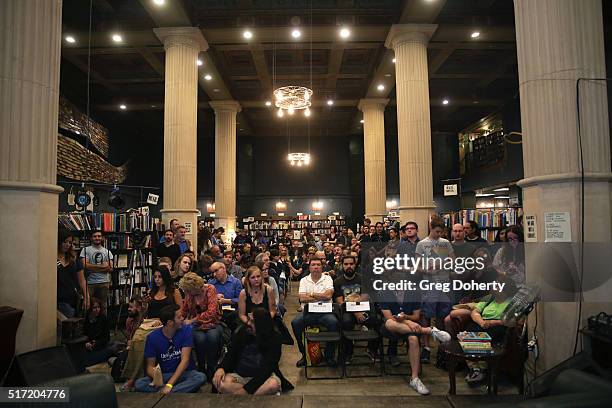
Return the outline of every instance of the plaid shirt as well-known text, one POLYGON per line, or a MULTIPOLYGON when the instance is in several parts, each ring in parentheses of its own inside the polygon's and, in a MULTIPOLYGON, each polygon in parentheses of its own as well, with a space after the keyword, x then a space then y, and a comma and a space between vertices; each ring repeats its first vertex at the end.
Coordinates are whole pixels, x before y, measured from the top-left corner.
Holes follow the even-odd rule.
POLYGON ((218 305, 216 288, 210 284, 206 284, 202 290, 202 293, 196 296, 187 293, 181 308, 181 314, 184 319, 194 319, 194 328, 198 328, 202 330, 207 330, 212 328, 219 323, 221 315, 218 305))

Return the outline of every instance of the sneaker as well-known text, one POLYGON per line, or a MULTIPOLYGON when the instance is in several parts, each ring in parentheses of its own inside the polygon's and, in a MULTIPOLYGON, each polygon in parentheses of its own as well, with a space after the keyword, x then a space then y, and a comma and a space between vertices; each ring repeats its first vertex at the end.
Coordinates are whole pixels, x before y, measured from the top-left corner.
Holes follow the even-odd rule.
POLYGON ((389 358, 389 364, 393 367, 397 367, 401 365, 401 363, 399 359, 396 355, 390 355, 389 358))
POLYGON ((427 387, 423 384, 419 377, 415 377, 417 378, 412 378, 409 383, 411 388, 412 388, 418 393, 421 395, 428 395, 430 392, 427 387))
POLYGON ((474 369, 469 377, 466 381, 470 384, 477 383, 483 381, 486 377, 484 370, 478 369, 474 369))
POLYGON ((431 330, 431 334, 433 338, 437 340, 438 342, 443 343, 449 342, 451 339, 451 337, 449 333, 445 331, 442 331, 435 327, 434 326, 431 330))
POLYGON ((421 363, 429 363, 430 361, 430 355, 431 353, 429 348, 425 347, 423 347, 423 348, 421 351, 421 363))
POLYGON ((297 362, 296 363, 296 367, 304 367, 306 365, 306 361, 305 357, 303 357, 297 362))

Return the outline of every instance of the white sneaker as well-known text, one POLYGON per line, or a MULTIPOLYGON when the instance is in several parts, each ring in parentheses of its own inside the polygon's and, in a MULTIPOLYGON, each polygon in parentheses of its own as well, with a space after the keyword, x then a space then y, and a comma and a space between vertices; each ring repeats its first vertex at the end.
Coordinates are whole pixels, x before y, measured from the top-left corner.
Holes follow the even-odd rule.
POLYGON ((415 391, 421 395, 428 395, 430 392, 427 387, 423 384, 420 378, 416 377, 411 379, 409 384, 415 391))
POLYGON ((451 336, 448 332, 439 330, 438 328, 432 326, 432 330, 431 334, 435 339, 441 343, 445 343, 450 341, 451 340, 451 336))

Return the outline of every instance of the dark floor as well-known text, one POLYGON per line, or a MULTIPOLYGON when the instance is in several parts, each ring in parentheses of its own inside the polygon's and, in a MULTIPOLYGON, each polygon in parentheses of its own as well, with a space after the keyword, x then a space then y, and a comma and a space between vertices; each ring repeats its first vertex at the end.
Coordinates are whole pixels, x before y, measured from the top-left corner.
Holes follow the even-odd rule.
MULTIPOLYGON (((296 368, 295 363, 299 358, 298 347, 294 346, 284 346, 280 367, 286 378, 295 386, 295 390, 286 396, 299 397, 306 396, 310 398, 299 398, 299 405, 311 407, 330 406, 329 398, 333 396, 333 407, 363 407, 403 405, 409 401, 399 397, 409 397, 411 406, 415 407, 426 406, 431 408, 452 406, 446 397, 449 386, 448 372, 435 367, 435 350, 432 350, 432 363, 423 365, 421 379, 431 392, 431 396, 420 396, 408 386, 408 375, 387 375, 383 377, 363 378, 347 378, 331 380, 306 380, 303 368, 296 368), (338 399, 337 396, 345 396, 345 399, 338 399), (379 398, 384 395, 388 398, 379 398), (376 398, 363 398, 367 396, 376 398)), ((457 372, 457 394, 466 396, 487 394, 485 385, 470 388, 463 379, 465 372, 457 372)), ((286 299, 287 312, 285 321, 290 330, 291 319, 295 316, 298 305, 297 296, 297 282, 293 282, 293 291, 286 299)), ((502 378, 499 383, 498 394, 503 395, 515 395, 519 392, 517 388, 502 378)), ((326 368, 316 368, 309 371, 309 375, 320 376, 335 374, 333 370, 326 368)), ((110 372, 106 363, 89 368, 93 372, 110 372)), ((350 367, 352 373, 371 370, 371 366, 367 367, 350 367)), ((398 368, 399 372, 409 372, 409 366, 407 362, 398 368)), ((295 400, 286 400, 280 396, 283 402, 282 406, 292 406, 295 400)), ((209 394, 211 385, 205 385, 199 392, 209 394)), ((134 401, 136 395, 119 399, 127 404, 127 399, 134 401)), ((209 400, 210 404, 204 402, 201 406, 214 405, 213 400, 209 400)), ((248 408, 254 408, 259 405, 249 403, 248 408)), ((400 347, 400 353, 405 353, 405 346, 400 347)), ((470 407, 474 406, 474 400, 470 398, 470 407)), ((176 399, 176 406, 184 406, 176 399)), ((359 354, 361 350, 355 349, 355 355, 359 354)), ((407 356, 401 356, 402 360, 407 361, 407 356)), ((156 407, 166 406, 160 402, 156 407)), ((269 400, 265 406, 269 407, 269 400)))

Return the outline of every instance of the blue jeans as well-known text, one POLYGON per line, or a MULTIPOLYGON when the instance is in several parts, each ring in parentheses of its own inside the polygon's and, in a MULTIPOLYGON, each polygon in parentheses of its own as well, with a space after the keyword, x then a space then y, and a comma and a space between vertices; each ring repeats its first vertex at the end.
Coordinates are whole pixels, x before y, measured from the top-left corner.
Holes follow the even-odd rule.
MULTIPOLYGON (((305 319, 302 311, 302 313, 297 314, 291 322, 292 328, 300 351, 303 356, 305 356, 305 347, 302 341, 302 335, 306 326, 323 326, 329 331, 337 331, 339 327, 339 323, 337 317, 332 313, 309 313, 305 319)), ((328 343, 325 347, 325 359, 329 361, 334 359, 335 343, 328 343)))
MULTIPOLYGON (((206 375, 196 370, 189 370, 184 372, 174 385, 171 390, 172 393, 190 393, 197 392, 199 389, 206 381, 206 375)), ((159 389, 150 385, 152 379, 147 376, 136 380, 135 385, 136 392, 158 392, 159 389)), ((164 384, 171 378, 174 373, 162 373, 164 384)))
POLYGON ((74 307, 67 303, 63 302, 58 302, 57 305, 57 310, 61 312, 64 316, 68 318, 72 318, 76 316, 76 311, 74 307))
POLYGON ((196 352, 199 370, 206 373, 209 378, 212 378, 218 362, 222 345, 222 339, 223 329, 221 325, 218 325, 206 331, 195 329, 193 331, 193 339, 196 352))

